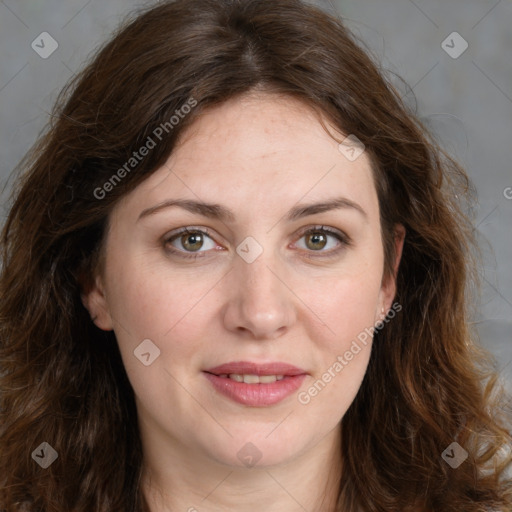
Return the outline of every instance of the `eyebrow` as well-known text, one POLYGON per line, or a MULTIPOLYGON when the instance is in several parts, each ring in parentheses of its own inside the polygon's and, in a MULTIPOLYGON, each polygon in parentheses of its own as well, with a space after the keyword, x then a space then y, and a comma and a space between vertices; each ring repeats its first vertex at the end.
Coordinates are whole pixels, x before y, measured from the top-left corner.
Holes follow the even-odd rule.
MULTIPOLYGON (((185 199, 170 199, 142 211, 137 220, 144 218, 171 207, 179 207, 188 211, 205 217, 219 220, 225 222, 235 222, 235 216, 233 212, 227 208, 219 204, 185 199)), ((288 222, 297 220, 304 217, 332 210, 341 209, 351 209, 357 211, 367 220, 368 216, 364 209, 357 203, 349 199, 342 197, 338 197, 326 201, 308 204, 294 206, 284 217, 288 222)))

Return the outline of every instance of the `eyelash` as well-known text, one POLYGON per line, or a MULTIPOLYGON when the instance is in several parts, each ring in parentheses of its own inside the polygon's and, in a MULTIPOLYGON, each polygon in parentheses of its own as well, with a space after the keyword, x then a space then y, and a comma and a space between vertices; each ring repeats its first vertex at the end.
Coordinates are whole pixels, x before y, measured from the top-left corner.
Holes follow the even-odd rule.
MULTIPOLYGON (((318 251, 321 254, 305 254, 304 256, 309 259, 323 258, 326 259, 337 256, 342 249, 351 245, 351 239, 343 233, 333 229, 328 228, 324 226, 315 226, 302 231, 298 239, 299 240, 306 235, 320 232, 332 236, 338 240, 341 244, 336 248, 326 252, 318 251)), ((195 228, 191 229, 187 228, 183 228, 165 239, 164 244, 168 252, 185 259, 195 260, 199 258, 206 257, 209 251, 200 251, 193 253, 169 248, 167 244, 168 244, 186 233, 194 234, 199 233, 207 236, 213 239, 208 228, 195 228)))

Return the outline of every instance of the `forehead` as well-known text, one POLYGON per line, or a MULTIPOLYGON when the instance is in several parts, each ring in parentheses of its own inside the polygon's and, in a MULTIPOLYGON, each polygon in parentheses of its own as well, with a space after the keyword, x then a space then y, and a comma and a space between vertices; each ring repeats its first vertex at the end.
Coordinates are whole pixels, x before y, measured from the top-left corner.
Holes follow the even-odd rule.
MULTIPOLYGON (((157 170, 131 194, 140 206, 147 207, 170 198, 182 197, 231 205, 234 210, 254 213, 255 208, 262 215, 276 212, 284 205, 289 207, 303 199, 320 200, 342 194, 362 204, 370 214, 376 209, 377 200, 369 157, 364 153, 354 161, 350 161, 339 149, 339 143, 326 132, 313 108, 295 98, 265 93, 252 93, 204 111, 182 135, 178 144, 165 164, 157 170)), ((324 123, 340 141, 346 138, 324 117, 324 123)))

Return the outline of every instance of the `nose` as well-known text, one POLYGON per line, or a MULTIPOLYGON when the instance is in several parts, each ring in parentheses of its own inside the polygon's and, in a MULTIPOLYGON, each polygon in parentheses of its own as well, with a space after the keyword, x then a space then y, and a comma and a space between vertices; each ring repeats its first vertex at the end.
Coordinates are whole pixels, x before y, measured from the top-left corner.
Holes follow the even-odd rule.
POLYGON ((278 267, 263 254, 250 264, 240 259, 235 262, 233 270, 230 274, 228 299, 224 311, 224 322, 227 329, 247 339, 256 339, 261 340, 278 338, 287 332, 296 320, 296 309, 293 299, 293 294, 286 282, 284 272, 275 269, 278 267))

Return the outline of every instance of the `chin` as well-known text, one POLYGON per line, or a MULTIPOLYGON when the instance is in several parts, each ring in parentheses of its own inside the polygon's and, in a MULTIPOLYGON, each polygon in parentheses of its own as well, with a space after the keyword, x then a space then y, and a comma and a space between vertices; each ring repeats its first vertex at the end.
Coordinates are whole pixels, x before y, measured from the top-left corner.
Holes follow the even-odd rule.
POLYGON ((290 437, 286 438, 286 442, 277 436, 271 440, 272 434, 268 435, 271 429, 266 428, 256 436, 254 430, 245 434, 240 434, 229 438, 226 443, 221 444, 209 439, 210 445, 205 447, 208 451, 208 455, 217 463, 233 468, 262 469, 280 465, 285 465, 293 461, 305 447, 298 441, 304 442, 303 433, 300 440, 290 437), (215 448, 214 452, 211 448, 215 448))

